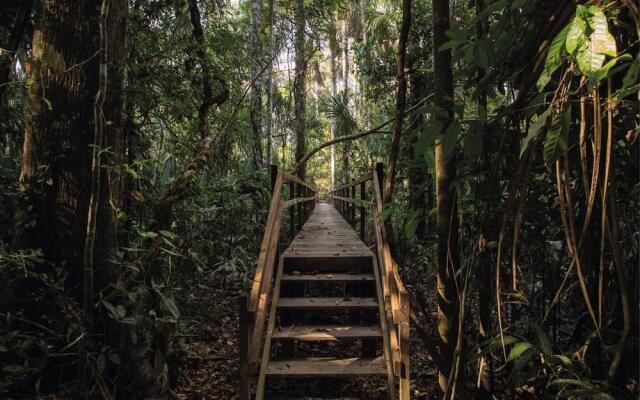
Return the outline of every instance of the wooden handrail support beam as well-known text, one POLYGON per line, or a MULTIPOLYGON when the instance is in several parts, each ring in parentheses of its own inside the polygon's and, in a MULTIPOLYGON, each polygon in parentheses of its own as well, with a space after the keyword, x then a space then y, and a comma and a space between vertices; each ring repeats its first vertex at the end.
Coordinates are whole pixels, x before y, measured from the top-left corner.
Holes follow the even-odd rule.
POLYGON ((299 203, 303 203, 313 201, 317 200, 316 199, 315 195, 311 197, 299 197, 285 201, 282 204, 282 209, 286 209, 299 203))

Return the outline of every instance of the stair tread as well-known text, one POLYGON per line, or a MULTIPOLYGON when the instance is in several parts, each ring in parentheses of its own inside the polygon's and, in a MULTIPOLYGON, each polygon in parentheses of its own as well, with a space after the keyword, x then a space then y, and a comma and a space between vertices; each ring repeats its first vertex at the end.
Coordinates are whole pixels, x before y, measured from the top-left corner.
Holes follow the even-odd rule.
POLYGON ((367 297, 356 297, 347 299, 343 298, 327 297, 293 297, 289 298, 285 297, 280 297, 278 304, 278 309, 378 309, 378 304, 375 298, 367 297))
POLYGON ((321 282, 325 281, 340 282, 371 282, 375 281, 374 275, 370 273, 356 273, 352 274, 346 273, 322 273, 312 274, 291 273, 282 275, 282 281, 297 282, 321 282))
POLYGON ((294 339, 304 341, 333 341, 345 339, 358 339, 363 338, 367 339, 374 338, 382 338, 382 333, 379 326, 361 326, 339 325, 307 325, 303 326, 284 327, 276 330, 273 334, 273 339, 294 339))
POLYGON ((350 377, 373 376, 386 376, 387 372, 383 357, 377 357, 375 358, 346 358, 342 359, 332 358, 312 358, 288 360, 270 361, 266 370, 266 375, 270 376, 285 377, 305 377, 309 378, 324 377, 350 377))

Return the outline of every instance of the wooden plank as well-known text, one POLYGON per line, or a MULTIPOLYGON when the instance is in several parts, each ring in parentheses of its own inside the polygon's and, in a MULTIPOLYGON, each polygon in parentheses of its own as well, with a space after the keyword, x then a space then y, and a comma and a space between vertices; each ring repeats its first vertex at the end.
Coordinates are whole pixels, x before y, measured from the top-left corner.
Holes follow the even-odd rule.
MULTIPOLYGON (((269 315, 269 321, 266 335, 258 378, 255 400, 264 400, 265 376, 270 357, 272 335, 275 327, 276 319, 276 307, 272 305, 269 315)), ((281 258, 278 264, 273 297, 273 304, 277 303, 279 300, 281 284, 281 279, 283 272, 283 259, 281 258)))
POLYGON ((375 298, 353 298, 349 299, 328 297, 294 297, 290 298, 280 298, 277 304, 278 309, 305 309, 309 310, 320 309, 374 309, 378 308, 378 304, 375 298))
POLYGON ((351 274, 347 273, 321 273, 311 274, 291 273, 282 275, 282 281, 289 282, 374 282, 375 278, 372 274, 356 273, 351 274))
POLYGON ((275 330, 272 336, 274 340, 280 340, 291 339, 303 341, 333 341, 344 340, 367 339, 379 339, 383 336, 380 328, 375 326, 360 326, 338 325, 315 325, 311 326, 296 326, 280 328, 275 330))
POLYGON ((283 377, 308 378, 324 378, 328 377, 341 378, 351 378, 371 376, 386 376, 386 370, 383 357, 377 357, 372 359, 354 358, 339 359, 331 358, 315 358, 275 361, 270 362, 266 371, 266 376, 283 377))

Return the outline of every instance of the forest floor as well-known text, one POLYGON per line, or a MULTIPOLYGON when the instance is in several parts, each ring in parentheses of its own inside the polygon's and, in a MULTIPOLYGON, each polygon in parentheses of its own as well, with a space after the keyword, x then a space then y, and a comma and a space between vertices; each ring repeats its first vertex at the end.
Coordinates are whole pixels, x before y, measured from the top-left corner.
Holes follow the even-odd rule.
MULTIPOLYGON (((196 282, 185 282, 177 295, 183 323, 174 346, 180 367, 173 378, 173 387, 178 398, 182 400, 218 400, 237 399, 239 354, 238 353, 238 296, 242 288, 242 276, 238 274, 231 274, 208 287, 200 285, 196 282)), ((347 394, 364 399, 383 399, 386 388, 384 381, 374 379, 332 381, 332 385, 323 385, 313 386, 312 382, 297 382, 292 385, 290 380, 272 383, 272 390, 278 392, 284 389, 293 395, 302 395, 307 388, 312 389, 315 395, 336 395, 347 394)), ((413 331, 412 333, 411 367, 412 371, 412 399, 435 399, 437 392, 437 370, 413 331)))

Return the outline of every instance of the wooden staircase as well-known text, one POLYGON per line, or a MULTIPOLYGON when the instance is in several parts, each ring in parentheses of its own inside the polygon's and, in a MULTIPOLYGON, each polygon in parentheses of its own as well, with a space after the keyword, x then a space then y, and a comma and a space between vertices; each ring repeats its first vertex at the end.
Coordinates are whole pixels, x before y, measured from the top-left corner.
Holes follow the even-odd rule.
MULTIPOLYGON (((301 206, 298 210, 304 221, 295 221, 295 215, 290 211, 290 232, 297 231, 286 250, 280 254, 277 246, 261 250, 261 260, 273 259, 275 274, 272 286, 267 264, 258 266, 251 296, 247 301, 241 298, 241 337, 240 400, 265 400, 270 380, 319 380, 326 383, 327 379, 376 378, 386 381, 388 399, 409 399, 408 354, 408 313, 404 325, 405 332, 401 332, 394 319, 394 309, 398 320, 404 318, 403 311, 408 312, 406 293, 396 275, 380 268, 378 259, 393 266, 393 259, 384 260, 384 247, 376 240, 376 254, 360 239, 350 224, 356 225, 355 204, 347 207, 346 197, 335 194, 345 194, 342 186, 331 198, 334 204, 313 202, 307 213, 301 206), (251 393, 251 375, 255 371, 257 378, 254 397, 251 393), (397 289, 393 297, 391 287, 397 289), (406 347, 400 351, 400 342, 406 347), (255 307, 252 311, 252 298, 255 307)), ((365 231, 366 208, 374 208, 375 202, 366 203, 364 185, 367 180, 377 181, 371 173, 346 188, 360 185, 362 193, 359 201, 361 234, 365 231)), ((296 206, 310 201, 298 201, 295 196, 296 186, 290 185, 289 200, 274 209, 272 200, 272 211, 280 219, 286 207, 293 211, 296 206)), ((280 236, 280 221, 267 221, 267 234, 280 236)), ((295 181, 291 175, 276 172, 274 186, 282 185, 283 177, 295 181)), ((374 236, 380 239, 381 227, 374 222, 374 236)), ((305 398, 319 398, 312 388, 305 398)))

